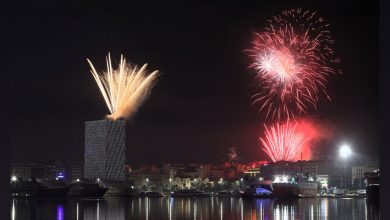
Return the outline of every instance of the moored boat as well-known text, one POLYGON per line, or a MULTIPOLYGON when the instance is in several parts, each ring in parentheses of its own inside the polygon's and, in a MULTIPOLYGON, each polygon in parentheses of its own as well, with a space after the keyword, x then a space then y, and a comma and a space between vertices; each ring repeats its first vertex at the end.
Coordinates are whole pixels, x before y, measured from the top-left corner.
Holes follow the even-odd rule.
POLYGON ((94 183, 92 183, 77 182, 72 184, 70 189, 67 195, 70 197, 103 197, 103 196, 106 192, 108 189, 104 187, 102 187, 98 184, 94 183))
POLYGON ((171 195, 173 197, 207 197, 211 196, 211 194, 206 192, 193 189, 183 189, 172 192, 171 195))
POLYGON ((272 184, 273 191, 273 195, 276 197, 282 197, 280 198, 289 197, 307 197, 316 196, 318 191, 318 183, 313 180, 302 175, 298 174, 298 175, 292 177, 288 176, 276 177, 272 184))
POLYGON ((380 185, 379 179, 380 175, 379 170, 376 172, 370 172, 365 174, 366 182, 366 193, 367 201, 375 203, 379 203, 380 185))

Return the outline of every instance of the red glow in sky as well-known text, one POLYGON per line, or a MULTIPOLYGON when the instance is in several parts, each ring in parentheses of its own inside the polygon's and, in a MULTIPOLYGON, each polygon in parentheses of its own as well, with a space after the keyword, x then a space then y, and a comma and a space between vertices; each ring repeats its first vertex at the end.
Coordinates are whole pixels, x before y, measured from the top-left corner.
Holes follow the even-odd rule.
POLYGON ((332 129, 329 127, 314 120, 305 118, 306 119, 299 119, 282 123, 276 123, 268 127, 265 126, 266 129, 264 137, 260 138, 263 149, 271 159, 273 162, 282 160, 289 161, 301 160, 301 153, 303 161, 312 159, 312 150, 320 140, 328 138, 332 136, 332 129))

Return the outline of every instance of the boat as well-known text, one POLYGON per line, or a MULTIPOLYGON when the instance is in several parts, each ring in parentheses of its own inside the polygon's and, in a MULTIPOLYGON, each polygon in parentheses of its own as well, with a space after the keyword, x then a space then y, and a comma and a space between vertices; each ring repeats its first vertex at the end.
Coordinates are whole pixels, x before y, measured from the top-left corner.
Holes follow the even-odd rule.
POLYGON ((217 196, 220 197, 230 197, 230 191, 225 190, 223 191, 217 192, 217 196))
POLYGON ((106 192, 108 189, 109 188, 101 187, 99 184, 95 183, 76 182, 76 183, 71 184, 71 186, 69 191, 67 195, 69 197, 103 197, 103 196, 106 192))
POLYGON ((20 179, 21 180, 16 181, 11 183, 10 186, 11 197, 16 198, 24 198, 33 197, 37 195, 37 193, 38 183, 35 181, 24 181, 20 179))
POLYGON ((318 184, 311 178, 309 178, 300 174, 295 175, 297 176, 291 176, 293 177, 287 176, 276 176, 274 181, 272 182, 273 194, 276 197, 282 197, 280 198, 289 197, 309 197, 316 196, 317 194, 318 188, 318 184))
POLYGON ((104 195, 104 197, 132 197, 136 195, 135 190, 130 187, 116 186, 110 186, 112 187, 108 187, 108 189, 104 195))
POLYGON ((63 186, 61 187, 38 187, 37 192, 37 197, 44 198, 52 197, 57 198, 64 198, 66 197, 68 192, 70 189, 70 187, 68 186, 63 186))
POLYGON ((230 191, 230 196, 233 197, 241 197, 244 192, 242 190, 236 189, 234 189, 230 191))
POLYGON ((231 190, 227 190, 221 191, 216 194, 216 196, 221 197, 241 197, 241 196, 244 192, 238 189, 235 189, 231 190))
POLYGON ((181 189, 176 191, 175 191, 171 193, 171 197, 207 197, 211 196, 211 194, 206 192, 193 189, 181 189))
POLYGON ((37 182, 35 178, 30 181, 23 181, 21 180, 17 182, 13 183, 11 183, 11 196, 14 197, 28 197, 49 198, 65 198, 71 186, 67 186, 64 182, 55 181, 43 182, 37 182))
POLYGON ((244 191, 241 195, 242 198, 271 198, 273 189, 272 188, 272 181, 270 180, 263 180, 261 181, 257 181, 253 184, 252 184, 247 188, 244 191))
POLYGON ((48 186, 40 185, 42 186, 38 186, 36 196, 40 198, 65 198, 70 189, 70 186, 48 186))
POLYGON ((366 185, 366 193, 367 201, 375 203, 379 203, 380 184, 379 179, 380 174, 378 169, 378 171, 365 173, 366 185))
POLYGON ((257 185, 245 189, 245 190, 241 196, 243 198, 272 198, 273 195, 271 190, 267 187, 265 187, 261 185, 257 185))

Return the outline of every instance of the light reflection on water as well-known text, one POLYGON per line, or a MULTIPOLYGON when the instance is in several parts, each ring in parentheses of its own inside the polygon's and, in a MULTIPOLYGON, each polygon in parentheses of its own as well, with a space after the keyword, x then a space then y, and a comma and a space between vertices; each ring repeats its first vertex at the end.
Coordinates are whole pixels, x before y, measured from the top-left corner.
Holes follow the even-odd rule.
POLYGON ((228 219, 253 219, 266 220, 273 219, 277 220, 298 219, 379 219, 379 210, 378 206, 367 203, 365 199, 339 199, 315 198, 284 200, 278 199, 252 199, 230 198, 173 198, 166 197, 162 198, 131 198, 123 199, 119 198, 103 199, 79 199, 49 200, 27 199, 13 199, 10 212, 12 220, 50 220, 54 219, 59 220, 71 219, 84 220, 107 220, 150 219, 228 219))

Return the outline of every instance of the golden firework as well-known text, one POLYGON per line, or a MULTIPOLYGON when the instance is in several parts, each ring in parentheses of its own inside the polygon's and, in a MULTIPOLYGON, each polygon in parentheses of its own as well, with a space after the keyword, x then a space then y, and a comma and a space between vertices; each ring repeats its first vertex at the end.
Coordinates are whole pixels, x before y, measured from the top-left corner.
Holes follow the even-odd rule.
POLYGON ((94 67, 91 61, 88 58, 87 60, 91 68, 91 72, 102 94, 108 108, 111 114, 107 117, 113 120, 122 119, 128 120, 132 116, 148 97, 155 82, 158 75, 158 70, 154 71, 150 74, 147 74, 146 70, 147 64, 145 64, 139 69, 129 63, 127 63, 125 58, 121 54, 119 65, 117 69, 113 69, 111 61, 110 54, 106 57, 107 71, 99 74, 94 67))

